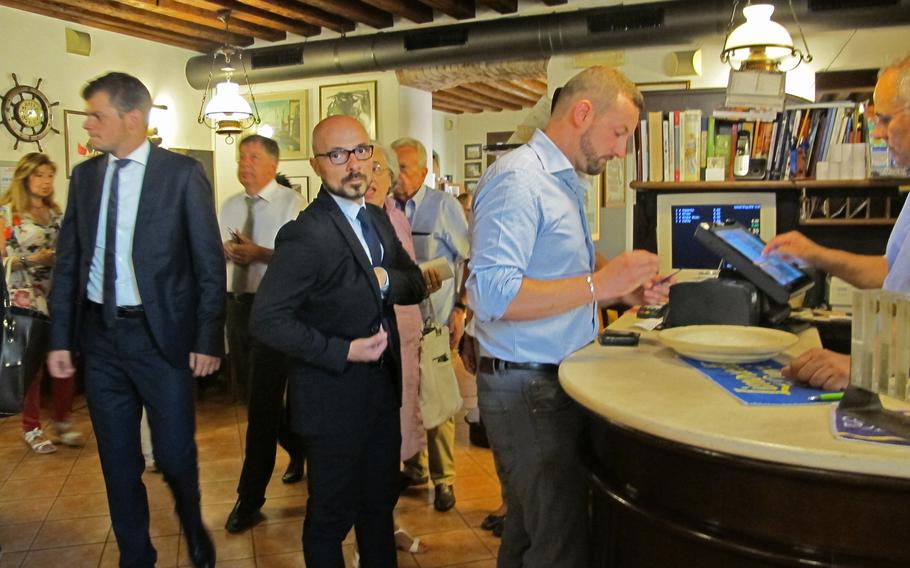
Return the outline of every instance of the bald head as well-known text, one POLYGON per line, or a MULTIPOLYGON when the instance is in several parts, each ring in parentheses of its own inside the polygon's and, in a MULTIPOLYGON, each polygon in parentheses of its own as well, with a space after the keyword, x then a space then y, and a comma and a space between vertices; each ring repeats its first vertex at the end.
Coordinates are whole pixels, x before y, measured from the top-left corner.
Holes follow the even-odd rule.
POLYGON ((602 174, 608 160, 625 155, 628 138, 635 130, 643 104, 642 96, 634 84, 620 72, 609 67, 595 66, 578 73, 561 89, 545 132, 550 139, 565 155, 577 171, 590 175, 602 174))
POLYGON ((876 125, 872 135, 885 140, 896 162, 902 166, 910 166, 910 55, 883 69, 876 84, 875 91, 873 96, 876 116, 876 125))
POLYGON ((360 202, 370 185, 373 162, 369 137, 364 127, 356 118, 342 115, 335 115, 322 120, 315 127, 312 135, 314 155, 310 160, 310 164, 322 180, 324 187, 330 192, 340 197, 360 202), (333 163, 328 154, 338 155, 341 150, 341 157, 347 154, 347 162, 339 164, 333 163))

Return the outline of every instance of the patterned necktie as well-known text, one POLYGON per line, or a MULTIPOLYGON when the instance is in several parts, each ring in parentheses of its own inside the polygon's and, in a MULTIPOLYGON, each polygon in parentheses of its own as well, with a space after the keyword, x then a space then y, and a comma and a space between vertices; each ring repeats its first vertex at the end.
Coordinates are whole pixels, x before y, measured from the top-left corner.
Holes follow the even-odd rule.
POLYGON ((371 257, 373 267, 379 267, 381 264, 381 246, 372 223, 368 215, 365 206, 358 211, 357 218, 361 225, 363 235, 371 257))
MULTIPOLYGON (((248 285, 249 265, 241 265, 235 264, 232 279, 232 289, 234 293, 244 293, 248 292, 248 285)), ((245 196, 245 202, 247 211, 245 220, 241 230, 241 234, 252 239, 254 226, 254 207, 259 197, 253 197, 245 196)))
POLYGON ((116 319, 117 304, 116 291, 116 281, 117 277, 116 260, 117 227, 119 200, 119 175, 123 168, 129 165, 133 161, 128 159, 121 159, 114 162, 114 168, 111 179, 107 209, 105 233, 105 244, 103 274, 103 321, 106 327, 112 327, 116 319))

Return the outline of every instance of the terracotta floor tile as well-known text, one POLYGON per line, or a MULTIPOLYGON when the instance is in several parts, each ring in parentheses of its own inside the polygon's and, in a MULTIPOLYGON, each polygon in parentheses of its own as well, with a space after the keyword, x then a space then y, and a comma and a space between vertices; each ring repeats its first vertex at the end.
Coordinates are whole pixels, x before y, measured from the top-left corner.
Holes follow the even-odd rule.
POLYGON ((257 557, 290 552, 300 551, 302 546, 301 540, 303 520, 280 523, 261 524, 252 529, 254 550, 257 557))
POLYGON ((428 547, 427 552, 414 556, 421 568, 435 568, 478 560, 491 559, 492 555, 472 530, 466 529, 462 530, 452 531, 427 535, 424 540, 428 547))
POLYGON ((78 495, 68 495, 64 493, 57 498, 47 517, 47 520, 60 520, 99 516, 108 514, 108 505, 106 492, 105 492, 78 495))
POLYGON ((294 495, 285 497, 269 498, 261 509, 266 518, 264 522, 284 522, 290 520, 296 520, 305 518, 307 497, 306 495, 294 495))
POLYGON ((449 568, 496 568, 496 559, 488 559, 475 562, 455 565, 449 568))
POLYGON ((104 547, 103 543, 42 550, 32 550, 26 557, 22 565, 23 568, 46 568, 52 566, 56 568, 84 568, 90 566, 96 566, 100 561, 104 547))
POLYGON ((297 495, 307 495, 308 486, 306 480, 291 484, 286 484, 282 482, 281 477, 284 471, 283 467, 278 474, 273 476, 270 480, 265 494, 267 499, 292 496, 297 495))
POLYGON ((199 482, 222 481, 227 481, 239 479, 242 467, 242 459, 227 459, 214 461, 200 462, 199 467, 199 482))
MULTIPOLYGON (((179 542, 181 538, 177 535, 157 537, 151 538, 152 544, 156 550, 157 554, 156 568, 175 568, 177 565, 179 542)), ((99 564, 99 568, 118 568, 120 555, 116 542, 111 531, 110 538, 104 547, 104 551, 99 564)))
POLYGON ((469 528, 462 517, 454 509, 443 513, 436 511, 431 504, 423 507, 404 510, 396 513, 396 520, 400 526, 412 535, 420 536, 432 533, 444 532, 469 528))
POLYGON ((460 513, 469 527, 474 528, 478 527, 487 515, 498 508, 500 504, 500 497, 496 496, 489 496, 476 499, 459 499, 456 503, 455 509, 460 513))
MULTIPOLYGON (((253 558, 253 551, 252 538, 249 531, 241 534, 231 534, 222 529, 211 529, 210 532, 216 550, 217 564, 221 566, 222 561, 240 559, 253 558)), ((185 540, 180 540, 178 559, 178 566, 187 566, 191 565, 185 540)))
POLYGON ((173 496, 169 487, 163 483, 151 485, 147 480, 148 474, 143 479, 147 484, 146 488, 148 501, 150 510, 166 509, 173 510, 174 506, 173 496))
POLYGON ((456 480, 455 490, 456 504, 458 499, 464 499, 468 500, 493 496, 493 497, 500 496, 501 490, 497 480, 486 474, 460 477, 456 480))
MULTIPOLYGON (((225 560, 218 558, 217 563, 218 568, 257 568, 256 558, 252 558, 225 560)), ((265 564, 259 564, 260 567, 265 567, 265 564)))
POLYGON ((41 521, 40 522, 28 523, 4 526, 0 527, 0 540, 3 544, 4 554, 29 550, 31 545, 42 525, 41 521))
POLYGON ((13 480, 18 479, 35 479, 36 472, 40 472, 41 476, 65 476, 70 473, 77 459, 77 455, 68 455, 60 449, 56 453, 39 456, 28 456, 19 462, 17 467, 8 478, 13 480))
POLYGON ((31 547, 32 550, 99 543, 104 543, 110 530, 110 519, 105 516, 44 522, 31 547))
POLYGON ((82 473, 69 476, 63 488, 62 494, 67 495, 80 495, 90 493, 106 492, 106 488, 103 476, 96 473, 82 473))
POLYGON ((157 509, 150 511, 150 526, 149 533, 152 538, 167 536, 179 535, 181 530, 179 518, 173 509, 157 509))
MULTIPOLYGON (((302 551, 297 551, 278 554, 260 556, 256 556, 256 566, 262 568, 304 568, 305 565, 302 551)), ((349 562, 345 565, 350 566, 349 562)))
POLYGON ((26 499, 4 502, 0 507, 0 526, 36 522, 45 520, 55 501, 54 497, 45 497, 47 498, 26 499))
POLYGON ((41 476, 40 479, 10 480, 5 481, 0 487, 0 501, 21 500, 24 495, 30 498, 55 497, 60 493, 61 486, 63 487, 68 478, 64 476, 50 477, 41 476))
POLYGON ((228 503, 206 504, 204 502, 201 508, 202 512, 203 522, 209 529, 221 528, 225 525, 227 518, 233 508, 234 503, 228 503))
POLYGON ((0 558, 0 568, 19 568, 24 560, 28 553, 27 551, 7 553, 6 550, 0 558))
POLYGON ((221 503, 228 503, 233 504, 237 498, 236 487, 237 489, 237 480, 232 480, 228 481, 216 481, 199 483, 202 497, 202 503, 206 505, 221 503))

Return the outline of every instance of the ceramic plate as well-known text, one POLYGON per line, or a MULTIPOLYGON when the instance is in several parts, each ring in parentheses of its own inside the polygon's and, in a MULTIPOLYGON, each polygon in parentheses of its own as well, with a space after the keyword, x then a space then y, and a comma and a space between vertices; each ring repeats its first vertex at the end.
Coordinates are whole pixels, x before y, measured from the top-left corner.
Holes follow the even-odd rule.
POLYGON ((788 332, 760 327, 721 325, 700 325, 679 327, 662 330, 659 335, 661 341, 681 355, 703 361, 726 363, 742 363, 766 360, 775 357, 798 341, 797 336, 788 332))

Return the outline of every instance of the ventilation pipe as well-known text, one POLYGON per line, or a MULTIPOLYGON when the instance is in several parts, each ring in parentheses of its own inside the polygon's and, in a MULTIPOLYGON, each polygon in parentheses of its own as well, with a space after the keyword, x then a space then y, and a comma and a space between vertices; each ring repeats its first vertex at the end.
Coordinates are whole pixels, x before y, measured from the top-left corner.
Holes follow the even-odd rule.
MULTIPOLYGON (((251 84, 304 78, 390 70, 408 67, 463 63, 500 59, 530 59, 574 52, 686 43, 709 34, 721 36, 727 31, 733 0, 685 0, 629 5, 481 21, 449 25, 243 50, 251 84)), ((910 0, 793 0, 794 11, 805 29, 845 29, 905 24, 910 22, 910 0)), ((196 56, 187 61, 186 74, 189 84, 198 90, 205 87, 212 62, 212 56, 196 56)), ((792 26, 789 10, 782 8, 774 14, 779 22, 792 26)))

